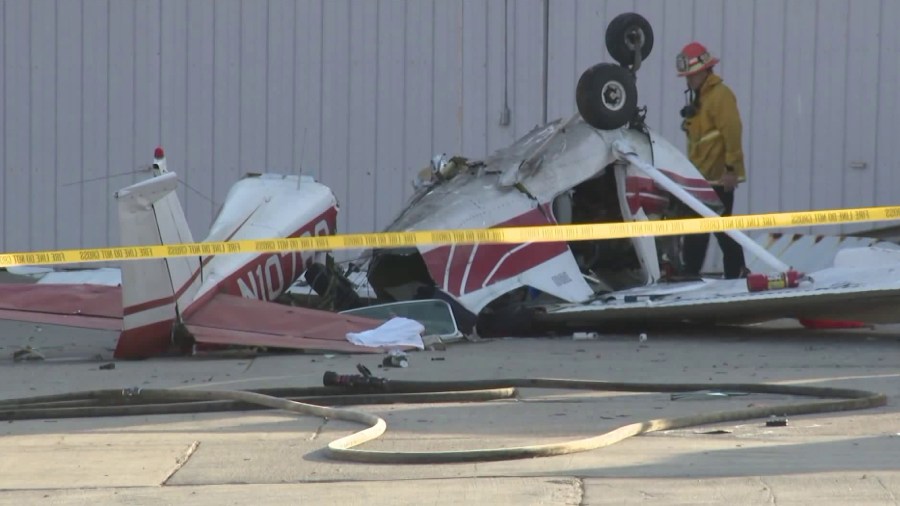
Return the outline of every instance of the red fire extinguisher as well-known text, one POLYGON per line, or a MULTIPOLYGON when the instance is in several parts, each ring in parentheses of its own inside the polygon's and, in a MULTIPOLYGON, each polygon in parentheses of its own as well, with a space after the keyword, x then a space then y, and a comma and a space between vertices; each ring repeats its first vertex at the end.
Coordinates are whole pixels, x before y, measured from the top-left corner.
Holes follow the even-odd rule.
POLYGON ((775 274, 765 274, 757 273, 749 274, 746 279, 747 283, 748 291, 753 292, 777 289, 792 288, 799 286, 800 282, 804 274, 794 270, 775 274))

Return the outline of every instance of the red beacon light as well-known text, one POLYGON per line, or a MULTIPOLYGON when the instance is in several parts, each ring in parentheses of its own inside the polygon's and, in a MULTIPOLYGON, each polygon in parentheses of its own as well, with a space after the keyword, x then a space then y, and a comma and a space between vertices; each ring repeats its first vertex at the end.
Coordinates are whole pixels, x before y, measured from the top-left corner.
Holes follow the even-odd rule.
POLYGON ((157 159, 161 159, 165 156, 163 148, 161 146, 157 146, 154 152, 154 158, 157 159))

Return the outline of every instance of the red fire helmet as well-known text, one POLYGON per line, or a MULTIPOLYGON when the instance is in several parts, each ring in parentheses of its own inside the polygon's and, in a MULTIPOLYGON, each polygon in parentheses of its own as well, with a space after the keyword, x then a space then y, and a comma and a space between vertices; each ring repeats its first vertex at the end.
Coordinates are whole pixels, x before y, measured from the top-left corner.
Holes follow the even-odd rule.
POLYGON ((679 76, 687 76, 711 68, 720 61, 718 58, 711 56, 705 46, 698 42, 691 42, 685 46, 678 55, 676 59, 676 65, 679 76))

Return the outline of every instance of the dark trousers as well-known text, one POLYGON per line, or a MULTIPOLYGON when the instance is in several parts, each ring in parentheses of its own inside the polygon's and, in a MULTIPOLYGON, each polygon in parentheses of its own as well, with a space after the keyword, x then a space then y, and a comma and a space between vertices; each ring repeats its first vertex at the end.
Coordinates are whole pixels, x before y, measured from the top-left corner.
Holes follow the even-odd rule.
MULTIPOLYGON (((724 273, 726 279, 734 279, 740 277, 745 264, 743 248, 733 239, 725 233, 714 233, 723 253, 724 273)), ((686 274, 699 274, 706 256, 710 234, 684 235, 683 250, 683 257, 686 274)), ((724 216, 730 216, 733 210, 734 198, 734 192, 725 192, 724 187, 714 185, 713 188, 725 206, 724 216)))

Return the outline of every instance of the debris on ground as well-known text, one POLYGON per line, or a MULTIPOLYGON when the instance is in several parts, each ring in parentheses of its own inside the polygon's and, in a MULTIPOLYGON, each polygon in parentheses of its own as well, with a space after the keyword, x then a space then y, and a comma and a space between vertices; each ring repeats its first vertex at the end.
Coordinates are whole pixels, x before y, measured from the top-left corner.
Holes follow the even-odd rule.
POLYGON ((17 362, 22 361, 29 361, 44 360, 45 358, 43 354, 33 348, 29 345, 24 347, 17 350, 13 353, 13 360, 17 362))
POLYGON ((397 349, 392 349, 388 354, 383 360, 382 365, 385 367, 399 367, 404 368, 408 367, 409 363, 407 355, 403 352, 397 349))
POLYGON ((669 399, 675 401, 680 400, 708 400, 738 396, 749 395, 745 392, 732 392, 708 390, 700 390, 702 391, 672 393, 669 399))

